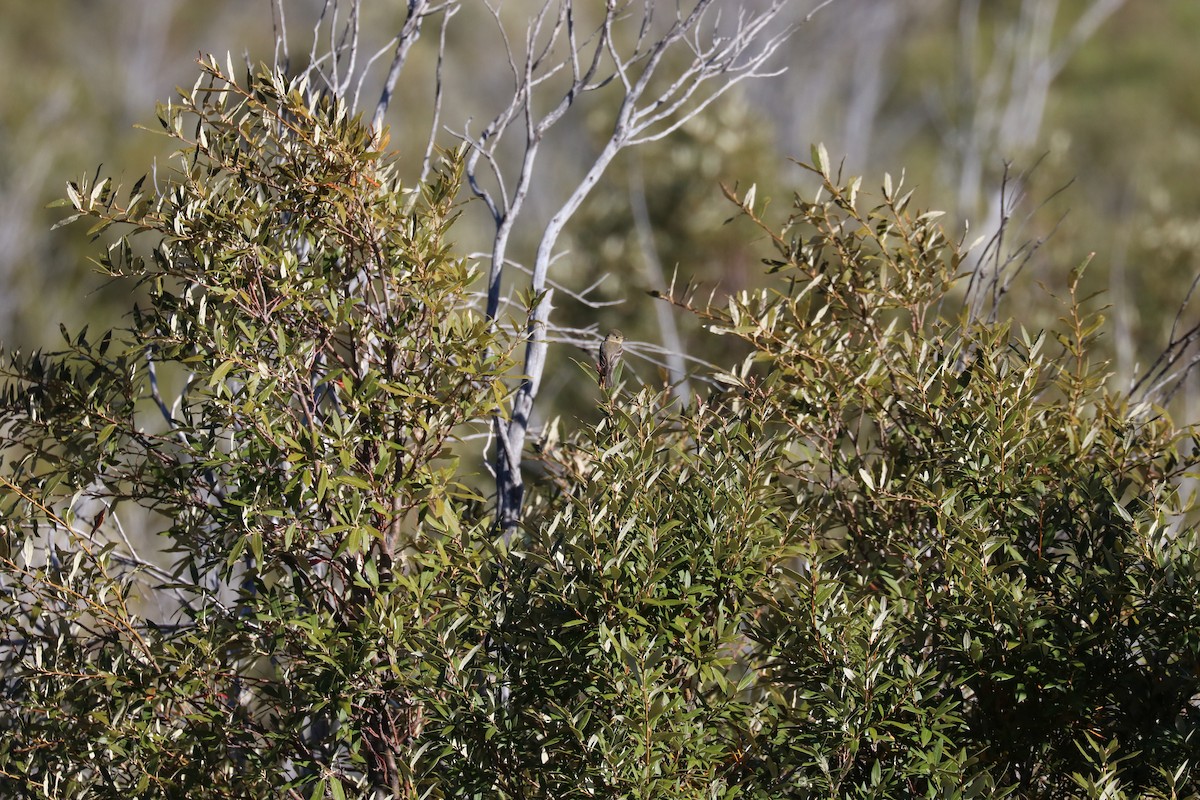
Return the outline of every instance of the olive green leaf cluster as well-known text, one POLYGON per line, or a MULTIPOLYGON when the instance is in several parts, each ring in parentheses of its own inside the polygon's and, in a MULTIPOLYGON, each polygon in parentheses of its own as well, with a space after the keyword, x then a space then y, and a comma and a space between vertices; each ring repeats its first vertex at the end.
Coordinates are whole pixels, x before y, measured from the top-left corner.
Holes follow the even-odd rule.
POLYGON ((1089 359, 1102 319, 1086 313, 1073 293, 1064 303, 1060 330, 1049 335, 967 323, 949 314, 961 255, 936 224, 937 212, 908 215, 910 196, 886 179, 879 207, 860 212, 857 179, 843 183, 830 175, 823 147, 812 154, 824 190, 815 202, 800 201, 781 232, 764 227, 779 251, 772 265, 787 287, 734 301, 712 323, 755 347, 754 359, 727 378, 745 406, 762 415, 782 448, 780 478, 789 489, 784 529, 808 549, 749 626, 782 723, 761 761, 772 773, 792 768, 819 794, 878 796, 992 796, 1010 788, 1021 796, 1067 796, 1103 773, 1110 796, 1194 787, 1189 771, 1197 753, 1197 543, 1178 489, 1195 460, 1181 451, 1189 440, 1148 409, 1130 407, 1104 389, 1104 366, 1089 359))
POLYGON ((1105 365, 1088 360, 1101 320, 1072 295, 1064 300, 1060 331, 1034 334, 970 321, 956 300, 962 251, 938 226, 938 212, 909 212, 910 195, 886 179, 878 207, 863 209, 859 182, 831 176, 823 149, 815 150, 813 170, 824 184, 816 200, 798 199, 788 220, 774 228, 743 206, 777 250, 768 263, 777 285, 712 308, 675 297, 719 333, 752 348, 748 359, 719 378, 724 390, 688 409, 674 407, 668 393, 648 390, 606 402, 604 419, 594 428, 543 447, 549 489, 530 510, 526 585, 516 628, 543 641, 513 659, 526 694, 513 707, 544 721, 545 763, 523 786, 546 786, 537 796, 662 797, 1089 797, 1194 796, 1200 652, 1196 539, 1180 488, 1193 464, 1185 435, 1149 409, 1131 407, 1105 389, 1105 365))
POLYGON ((181 144, 177 170, 123 191, 107 181, 70 185, 71 204, 99 232, 116 223, 129 232, 108 248, 100 267, 148 289, 149 306, 132 310, 130 327, 96 339, 74 334, 61 352, 12 356, 3 371, 3 468, 4 704, 0 775, 14 791, 55 796, 275 796, 288 785, 339 784, 339 775, 399 786, 408 756, 398 753, 422 727, 417 697, 446 678, 449 661, 479 645, 452 610, 469 583, 452 575, 457 568, 486 569, 489 558, 453 555, 487 545, 459 524, 482 502, 463 476, 454 446, 503 400, 498 379, 510 361, 471 302, 472 268, 452 253, 445 233, 455 218, 460 169, 454 156, 426 187, 405 188, 369 130, 340 105, 266 71, 241 81, 209 60, 195 89, 159 113, 162 129, 181 144))
POLYGON ((461 163, 452 153, 426 186, 402 187, 383 141, 320 91, 264 70, 243 79, 206 60, 201 80, 159 119, 182 149, 176 170, 123 190, 106 181, 71 184, 74 214, 123 233, 99 260, 104 271, 143 284, 150 298, 121 331, 68 334, 60 352, 8 356, 0 412, 0 589, 0 783, 6 796, 546 798, 1111 797, 1194 796, 1200 661, 1200 573, 1186 481, 1196 465, 1186 430, 1106 389, 1105 365, 1092 357, 1102 321, 1071 293, 1055 332, 980 322, 961 311, 963 250, 889 178, 872 207, 857 180, 833 175, 822 147, 812 153, 820 190, 773 224, 748 197, 737 200, 758 241, 770 243, 766 288, 714 305, 667 297, 747 356, 709 378, 718 388, 685 407, 665 388, 619 384, 597 395, 599 422, 555 421, 527 455, 528 494, 520 530, 505 536, 493 520, 493 496, 471 467, 502 401, 512 339, 476 311, 473 271, 451 240, 461 163))

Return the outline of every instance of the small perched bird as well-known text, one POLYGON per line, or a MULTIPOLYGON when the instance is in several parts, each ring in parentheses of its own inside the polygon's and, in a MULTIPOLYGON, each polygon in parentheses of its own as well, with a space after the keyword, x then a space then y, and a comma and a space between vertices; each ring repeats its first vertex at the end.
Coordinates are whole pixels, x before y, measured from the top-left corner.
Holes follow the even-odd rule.
POLYGON ((613 373, 621 356, 624 337, 620 331, 614 329, 608 333, 600 347, 597 366, 599 377, 599 384, 602 389, 611 387, 613 373))

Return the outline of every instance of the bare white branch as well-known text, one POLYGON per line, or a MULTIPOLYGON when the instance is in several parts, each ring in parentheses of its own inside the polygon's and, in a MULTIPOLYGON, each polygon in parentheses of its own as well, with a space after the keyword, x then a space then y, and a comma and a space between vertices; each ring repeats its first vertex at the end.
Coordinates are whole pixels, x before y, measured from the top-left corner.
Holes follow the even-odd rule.
MULTIPOLYGON (((493 419, 499 524, 508 532, 516 529, 522 500, 520 461, 545 366, 555 292, 595 309, 611 303, 592 298, 595 286, 575 291, 551 276, 563 232, 617 156, 626 149, 670 136, 741 82, 779 74, 768 63, 796 29, 781 13, 793 0, 764 0, 754 5, 733 7, 720 0, 683 0, 670 6, 657 0, 611 0, 586 6, 573 0, 543 0, 525 21, 520 35, 510 34, 508 10, 500 0, 483 0, 481 12, 490 15, 513 85, 482 129, 473 129, 470 116, 446 129, 466 147, 464 167, 467 185, 491 218, 484 312, 495 330, 501 330, 501 313, 524 329, 525 352, 508 413, 493 419), (583 116, 577 109, 586 96, 608 88, 617 94, 589 108, 610 108, 611 126, 606 139, 573 179, 546 173, 539 161, 547 137, 560 135, 564 120, 583 116), (536 241, 531 259, 513 258, 508 252, 513 241, 536 241), (541 232, 516 240, 515 233, 543 219, 541 232), (527 208, 532 196, 548 218, 527 208), (505 274, 522 276, 519 282, 505 281, 505 274)), ((432 121, 420 169, 426 176, 442 126, 446 31, 460 8, 460 1, 407 0, 407 14, 399 33, 388 43, 392 57, 370 124, 378 136, 398 78, 428 16, 441 13, 432 121)), ((357 66, 359 0, 340 23, 338 0, 325 0, 314 36, 324 28, 329 53, 312 52, 311 65, 329 91, 344 97, 357 66)), ((356 84, 354 99, 360 94, 366 72, 382 55, 383 49, 372 56, 356 84)), ((682 386, 681 360, 671 357, 670 370, 682 386)), ((809 0, 810 15, 833 1, 809 0)), ((643 231, 643 249, 649 270, 652 254, 643 231)), ((668 323, 663 323, 664 338, 670 338, 668 323)))
POLYGON ((509 531, 517 524, 522 491, 518 457, 523 448, 545 365, 553 293, 563 288, 549 277, 557 243, 568 224, 620 151, 670 135, 741 81, 776 74, 765 65, 794 31, 794 26, 778 24, 786 0, 776 0, 760 11, 739 10, 733 20, 722 20, 716 0, 700 0, 676 8, 673 19, 663 28, 654 21, 655 2, 648 0, 641 5, 641 20, 631 48, 618 34, 618 23, 628 19, 631 3, 607 2, 602 20, 588 37, 580 37, 572 0, 547 0, 528 24, 520 67, 501 23, 498 7, 488 4, 509 52, 510 67, 518 81, 510 101, 475 138, 461 134, 472 150, 465 167, 471 189, 486 204, 496 225, 489 265, 487 316, 495 322, 500 308, 508 246, 517 219, 532 188, 540 145, 584 94, 617 81, 622 91, 610 136, 544 226, 530 272, 528 295, 534 299, 526 320, 526 346, 522 378, 502 432, 498 430, 497 473, 501 523, 509 531), (506 174, 495 152, 516 119, 523 120, 524 146, 522 159, 510 172, 514 189, 510 197, 503 190, 506 174), (540 101, 567 68, 570 79, 547 110, 539 112, 540 101), (479 172, 481 161, 487 164, 499 195, 482 186, 479 172), (666 71, 685 53, 685 64, 672 75, 666 71))

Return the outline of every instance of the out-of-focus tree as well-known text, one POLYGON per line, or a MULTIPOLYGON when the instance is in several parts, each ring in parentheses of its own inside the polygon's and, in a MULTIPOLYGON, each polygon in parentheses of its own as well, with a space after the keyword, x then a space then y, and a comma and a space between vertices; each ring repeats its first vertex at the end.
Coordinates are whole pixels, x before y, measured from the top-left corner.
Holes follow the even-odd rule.
MULTIPOLYGON (((774 121, 782 152, 800 152, 816 137, 831 143, 854 170, 885 169, 898 163, 954 218, 971 223, 971 239, 1005 229, 1007 241, 991 252, 992 264, 1025 264, 1030 277, 1017 292, 1020 306, 1037 309, 1047 326, 1056 314, 1054 301, 1036 287, 1060 294, 1067 290, 1055 265, 1070 257, 1082 240, 1098 255, 1086 279, 1088 291, 1108 291, 1114 325, 1108 344, 1116 379, 1126 387, 1167 343, 1180 299, 1179 285, 1196 272, 1191 253, 1199 197, 1189 176, 1195 152, 1197 62, 1192 44, 1200 27, 1195 5, 1184 0, 1149 3, 1090 0, 994 3, 960 0, 886 4, 854 1, 841 4, 838 12, 814 20, 804 46, 792 52, 792 70, 781 81, 753 86, 756 105, 774 121)), ((1184 414, 1195 417, 1195 387, 1183 386, 1184 414)))

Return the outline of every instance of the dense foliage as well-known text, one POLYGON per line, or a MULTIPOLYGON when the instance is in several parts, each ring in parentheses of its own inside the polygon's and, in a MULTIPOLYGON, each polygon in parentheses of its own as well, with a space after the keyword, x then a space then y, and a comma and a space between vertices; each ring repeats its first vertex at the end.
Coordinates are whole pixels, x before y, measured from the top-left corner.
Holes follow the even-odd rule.
POLYGON ((721 388, 684 407, 664 388, 626 384, 598 393, 599 423, 550 423, 535 448, 522 532, 502 536, 474 468, 516 337, 476 311, 472 272, 449 238, 460 170, 453 153, 427 187, 403 188, 372 135, 342 107, 266 71, 241 84, 212 62, 193 91, 160 115, 164 130, 183 144, 178 170, 161 187, 73 184, 76 214, 128 228, 100 261, 111 274, 143 282, 151 298, 123 331, 69 334, 61 352, 10 356, 1 408, 4 624, 0 772, 7 796, 679 798, 1180 796, 1195 793, 1200 579, 1184 481, 1195 460, 1185 435, 1152 408, 1130 406, 1106 389, 1104 367, 1089 356, 1101 322, 1070 296, 1056 333, 973 321, 959 313, 961 250, 888 179, 876 207, 813 154, 822 189, 776 224, 743 198, 740 210, 773 245, 770 288, 714 305, 666 297, 742 347, 746 360, 709 377, 721 388))

